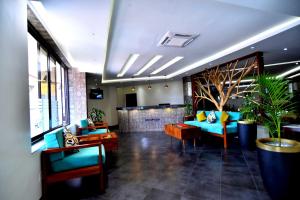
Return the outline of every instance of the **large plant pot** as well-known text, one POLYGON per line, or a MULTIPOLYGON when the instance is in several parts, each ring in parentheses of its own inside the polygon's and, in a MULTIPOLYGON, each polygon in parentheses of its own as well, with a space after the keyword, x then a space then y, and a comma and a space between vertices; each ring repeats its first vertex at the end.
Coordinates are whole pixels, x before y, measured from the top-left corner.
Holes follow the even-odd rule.
POLYGON ((238 121, 238 129, 239 141, 242 149, 253 150, 256 148, 256 144, 255 142, 257 138, 257 125, 255 121, 238 121))
POLYGON ((299 198, 300 164, 300 143, 296 141, 292 140, 283 139, 280 141, 293 145, 292 147, 278 147, 267 144, 273 140, 270 138, 261 138, 256 141, 257 147, 259 165, 261 173, 262 178, 266 189, 273 200, 284 200, 299 198))

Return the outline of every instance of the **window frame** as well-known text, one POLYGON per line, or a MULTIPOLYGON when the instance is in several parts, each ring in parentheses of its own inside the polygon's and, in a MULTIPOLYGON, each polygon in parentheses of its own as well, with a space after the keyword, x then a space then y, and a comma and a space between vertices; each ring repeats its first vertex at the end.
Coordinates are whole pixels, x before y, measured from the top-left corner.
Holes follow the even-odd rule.
MULTIPOLYGON (((48 97, 49 105, 48 109, 49 115, 49 130, 43 132, 33 137, 31 137, 31 144, 33 145, 43 140, 43 136, 47 133, 48 133, 56 129, 63 127, 63 122, 65 122, 67 126, 68 125, 70 124, 69 99, 69 89, 68 68, 60 58, 54 51, 52 48, 39 33, 28 20, 28 33, 37 41, 37 45, 38 55, 40 52, 41 48, 45 50, 47 53, 47 69, 48 81, 48 97), (62 109, 61 116, 62 114, 62 124, 55 127, 52 127, 52 123, 51 100, 51 78, 50 63, 50 59, 53 59, 55 63, 59 63, 60 67, 61 80, 61 93, 64 93, 64 95, 61 94, 61 98, 62 102, 61 103, 65 105, 62 109), (64 84, 64 90, 62 89, 64 84), (63 114, 65 111, 65 117, 63 114), (63 100, 63 96, 65 97, 63 100), (61 76, 64 75, 64 77, 61 76)), ((41 67, 39 63, 37 63, 38 75, 39 79, 41 76, 41 67)), ((39 97, 41 94, 41 87, 38 87, 38 91, 39 97)))

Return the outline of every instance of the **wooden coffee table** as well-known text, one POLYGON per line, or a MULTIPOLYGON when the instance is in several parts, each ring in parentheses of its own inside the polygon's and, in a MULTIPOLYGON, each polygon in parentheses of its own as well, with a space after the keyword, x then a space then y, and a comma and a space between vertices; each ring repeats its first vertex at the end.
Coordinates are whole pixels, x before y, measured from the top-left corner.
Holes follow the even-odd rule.
POLYGON ((113 151, 118 149, 118 137, 116 133, 114 132, 108 132, 110 133, 100 134, 93 134, 81 136, 78 136, 78 140, 79 139, 81 143, 86 143, 97 142, 101 141, 104 146, 106 151, 113 151))
POLYGON ((164 128, 166 134, 170 136, 171 136, 171 143, 172 141, 172 137, 173 137, 182 141, 182 144, 185 149, 185 141, 189 139, 193 139, 194 141, 194 148, 196 145, 196 139, 198 139, 201 135, 201 129, 198 127, 189 125, 175 124, 166 124, 164 128))

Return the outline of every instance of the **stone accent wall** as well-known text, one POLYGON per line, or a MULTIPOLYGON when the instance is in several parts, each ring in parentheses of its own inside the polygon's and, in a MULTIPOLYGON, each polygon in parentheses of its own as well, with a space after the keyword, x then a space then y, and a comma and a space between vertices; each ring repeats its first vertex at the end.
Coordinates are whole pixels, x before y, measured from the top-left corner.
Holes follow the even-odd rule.
POLYGON ((192 104, 191 86, 191 77, 189 76, 187 77, 183 77, 183 86, 184 102, 186 104, 192 104))
POLYGON ((69 81, 69 98, 70 118, 70 123, 73 124, 79 124, 81 119, 87 117, 87 110, 86 83, 86 78, 85 73, 81 72, 80 72, 75 68, 71 68, 73 69, 69 69, 68 73, 69 81))
POLYGON ((122 132, 136 132, 157 131, 163 131, 164 129, 164 125, 168 123, 183 123, 184 109, 185 108, 163 108, 162 109, 158 109, 136 110, 118 110, 119 130, 122 132))

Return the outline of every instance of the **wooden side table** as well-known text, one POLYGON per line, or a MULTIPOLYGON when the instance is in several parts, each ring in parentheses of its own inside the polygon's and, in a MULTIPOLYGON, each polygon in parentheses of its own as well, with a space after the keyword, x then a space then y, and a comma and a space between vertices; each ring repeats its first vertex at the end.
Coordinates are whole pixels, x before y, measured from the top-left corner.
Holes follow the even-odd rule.
POLYGON ((198 127, 189 125, 181 124, 166 124, 164 128, 166 134, 170 136, 171 136, 171 143, 172 141, 172 137, 173 137, 182 141, 182 144, 185 149, 185 141, 189 139, 193 139, 194 141, 194 148, 196 145, 196 139, 198 139, 201 135, 201 129, 198 127))
POLYGON ((81 136, 77 136, 81 143, 88 143, 97 142, 101 141, 104 146, 106 151, 111 151, 118 150, 118 137, 116 133, 114 132, 108 132, 110 133, 100 134, 93 134, 81 136))

